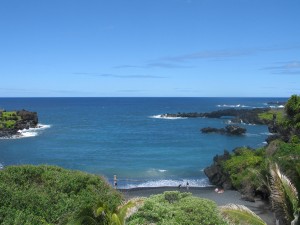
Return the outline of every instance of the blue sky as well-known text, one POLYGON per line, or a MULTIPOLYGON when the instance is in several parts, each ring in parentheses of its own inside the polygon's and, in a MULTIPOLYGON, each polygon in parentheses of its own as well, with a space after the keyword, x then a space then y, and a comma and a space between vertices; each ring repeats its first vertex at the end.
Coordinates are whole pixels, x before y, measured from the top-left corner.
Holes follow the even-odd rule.
POLYGON ((284 97, 300 93, 300 0, 295 0, 0 0, 0 97, 58 97, 88 96, 103 97, 125 96, 204 97, 265 97, 269 96, 284 97))

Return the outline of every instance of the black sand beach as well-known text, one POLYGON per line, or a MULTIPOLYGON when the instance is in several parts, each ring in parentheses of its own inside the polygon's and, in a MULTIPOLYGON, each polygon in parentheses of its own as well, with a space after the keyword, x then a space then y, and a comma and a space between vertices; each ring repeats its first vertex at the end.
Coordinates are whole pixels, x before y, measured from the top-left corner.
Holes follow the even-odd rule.
POLYGON ((160 194, 166 191, 174 191, 189 192, 198 197, 205 198, 215 201, 219 206, 225 205, 231 203, 243 205, 249 208, 259 216, 269 225, 275 224, 274 216, 271 210, 271 206, 267 202, 261 201, 258 197, 255 202, 250 202, 241 200, 241 195, 238 191, 228 190, 223 193, 219 194, 214 191, 215 187, 202 187, 204 188, 196 187, 189 187, 189 190, 185 187, 177 188, 179 187, 158 187, 152 188, 148 188, 143 188, 123 189, 119 189, 124 195, 126 199, 137 197, 148 197, 151 195, 160 194))

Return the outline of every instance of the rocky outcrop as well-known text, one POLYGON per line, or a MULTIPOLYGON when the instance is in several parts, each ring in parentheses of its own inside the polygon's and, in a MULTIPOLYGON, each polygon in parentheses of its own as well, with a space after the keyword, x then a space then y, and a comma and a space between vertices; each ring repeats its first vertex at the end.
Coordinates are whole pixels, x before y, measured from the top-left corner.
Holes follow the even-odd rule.
POLYGON ((17 116, 20 116, 21 118, 21 120, 18 120, 16 123, 15 128, 19 130, 32 128, 37 126, 38 122, 38 117, 36 112, 30 112, 23 109, 24 110, 18 111, 17 112, 17 116))
POLYGON ((23 110, 13 112, 13 115, 8 118, 4 119, 2 115, 3 115, 7 112, 3 109, 0 113, 0 138, 10 138, 15 135, 18 135, 20 130, 26 129, 33 128, 37 127, 38 123, 38 117, 36 112, 33 112, 27 111, 23 109, 23 110), (7 121, 11 122, 10 123, 10 126, 6 126, 7 121))
POLYGON ((235 125, 228 125, 224 128, 219 128, 221 129, 209 127, 203 128, 201 130, 202 133, 214 133, 230 135, 242 135, 246 133, 246 129, 235 125))
POLYGON ((232 189, 232 184, 229 176, 222 168, 222 163, 227 160, 230 159, 230 155, 228 151, 225 150, 223 155, 216 155, 213 159, 213 164, 210 166, 204 169, 204 171, 205 175, 206 175, 211 183, 219 187, 221 187, 224 189, 232 189))

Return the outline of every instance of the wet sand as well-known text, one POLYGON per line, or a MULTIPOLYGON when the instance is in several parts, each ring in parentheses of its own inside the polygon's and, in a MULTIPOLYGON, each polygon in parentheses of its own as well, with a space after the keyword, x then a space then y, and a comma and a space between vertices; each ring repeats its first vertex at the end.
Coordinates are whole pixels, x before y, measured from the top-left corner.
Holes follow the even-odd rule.
POLYGON ((154 188, 142 188, 124 189, 120 190, 124 195, 125 198, 128 199, 136 197, 148 197, 151 195, 160 194, 166 191, 171 191, 192 192, 193 196, 210 199, 216 202, 218 206, 227 205, 225 204, 231 203, 243 205, 249 208, 259 216, 269 225, 275 224, 274 217, 270 206, 267 202, 261 201, 258 197, 255 202, 250 202, 241 200, 241 195, 238 191, 228 190, 223 193, 219 194, 214 191, 215 187, 206 187, 202 188, 196 187, 191 187, 187 190, 185 186, 180 188, 176 187, 156 187, 154 188))

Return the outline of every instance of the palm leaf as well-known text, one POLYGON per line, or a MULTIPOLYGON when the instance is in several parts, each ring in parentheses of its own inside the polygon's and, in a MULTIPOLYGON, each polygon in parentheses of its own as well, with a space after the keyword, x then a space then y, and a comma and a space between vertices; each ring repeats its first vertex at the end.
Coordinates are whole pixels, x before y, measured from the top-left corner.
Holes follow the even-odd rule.
POLYGON ((296 189, 289 179, 282 173, 281 172, 277 164, 275 164, 270 166, 271 182, 271 197, 273 209, 274 209, 276 214, 278 218, 283 218, 286 220, 285 222, 290 224, 298 213, 298 208, 299 204, 298 193, 296 189))
POLYGON ((262 219, 249 209, 246 207, 242 205, 230 204, 227 205, 219 207, 224 218, 228 223, 233 224, 252 225, 266 225, 266 224, 262 219))
POLYGON ((111 217, 111 223, 109 224, 114 225, 121 225, 120 219, 119 218, 117 214, 113 213, 111 217))

